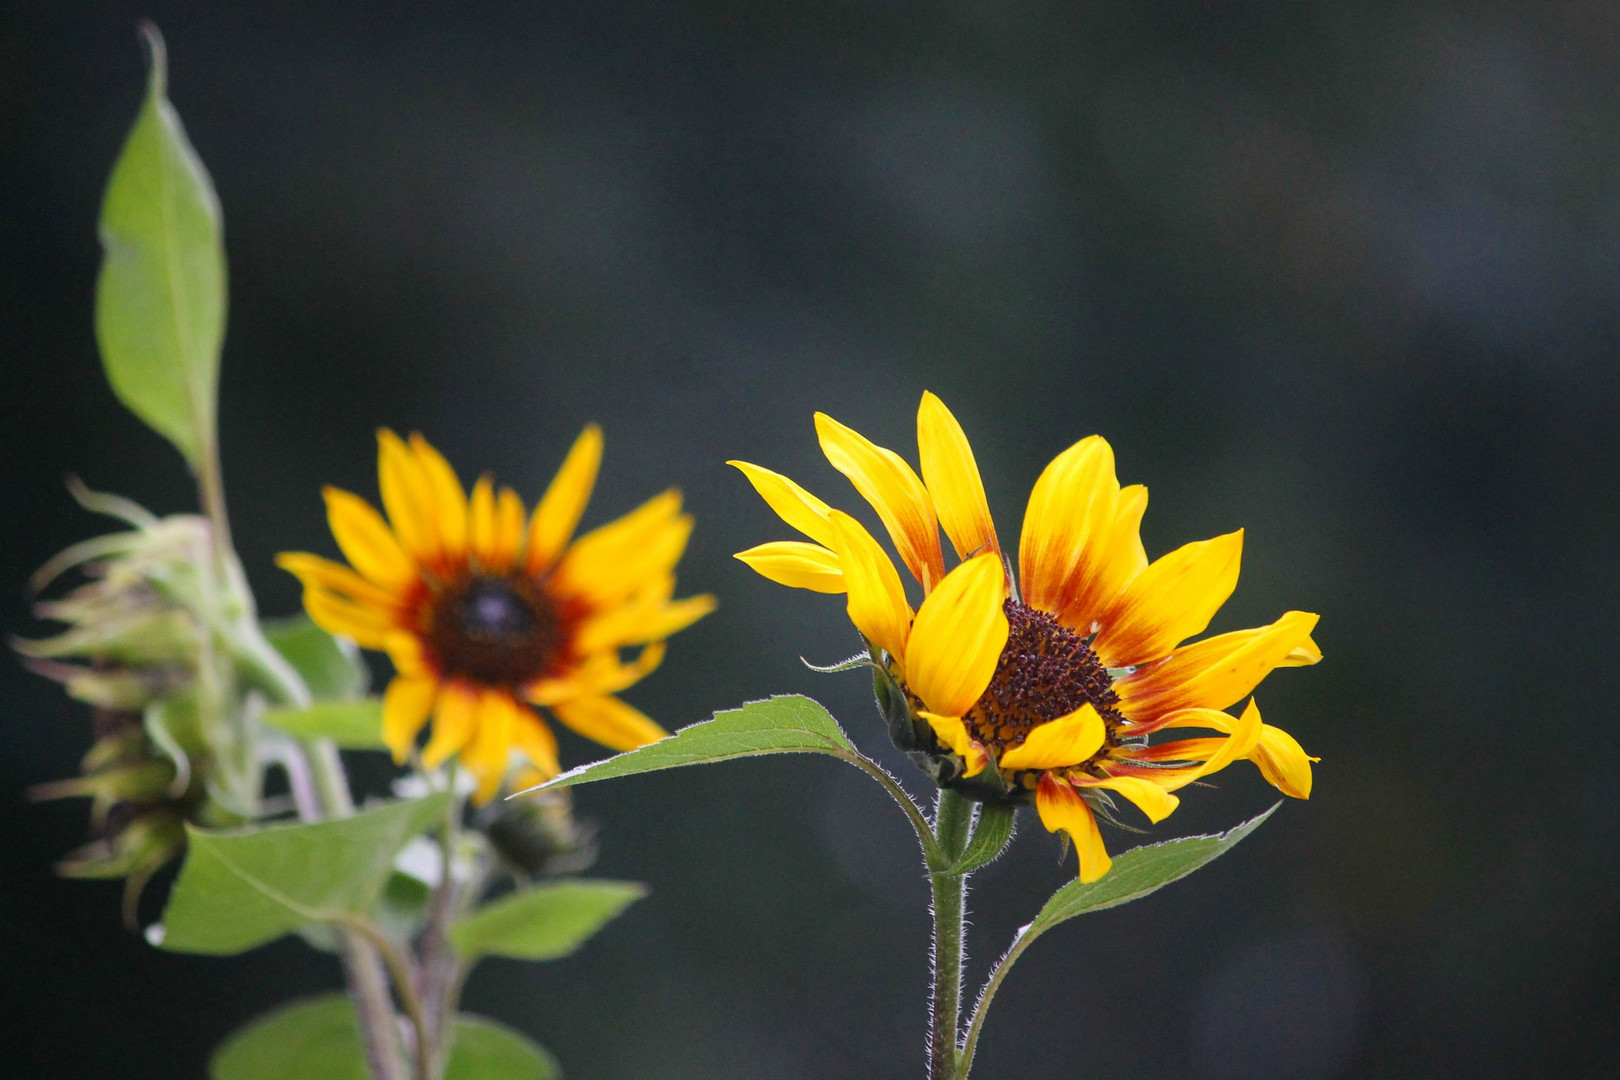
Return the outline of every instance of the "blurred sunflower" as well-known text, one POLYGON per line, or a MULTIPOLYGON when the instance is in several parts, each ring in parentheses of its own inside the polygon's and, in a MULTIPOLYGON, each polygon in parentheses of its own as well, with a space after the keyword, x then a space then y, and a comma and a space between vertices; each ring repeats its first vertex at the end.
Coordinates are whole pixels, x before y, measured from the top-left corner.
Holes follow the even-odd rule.
POLYGON ((531 517, 517 494, 483 476, 468 495, 445 458, 418 434, 405 441, 388 429, 380 430, 379 476, 386 519, 365 500, 331 486, 324 490, 330 527, 351 568, 305 553, 282 553, 276 562, 302 580, 307 613, 322 629, 388 653, 397 671, 384 696, 384 738, 398 762, 404 761, 430 714, 434 720, 422 760, 434 769, 456 754, 477 780, 476 802, 488 802, 501 787, 514 749, 530 764, 526 781, 553 777, 559 770, 555 737, 532 706, 539 706, 577 732, 614 750, 630 750, 667 734, 652 719, 614 696, 653 670, 664 656, 664 640, 714 609, 709 595, 674 600, 675 572, 693 526, 676 491, 666 491, 625 516, 570 541, 594 486, 602 451, 602 431, 592 424, 581 433, 531 517))
POLYGON ((1237 583, 1243 531, 1186 545, 1149 564, 1138 532, 1148 496, 1143 486, 1119 487, 1110 445, 1098 435, 1083 439, 1051 461, 1034 486, 1022 524, 1016 576, 1000 545, 972 450, 958 422, 938 397, 926 392, 917 415, 921 478, 902 458, 819 412, 814 419, 823 453, 873 507, 925 597, 914 612, 892 560, 865 528, 784 476, 745 462, 734 462, 778 516, 812 540, 765 543, 736 556, 773 582, 828 593, 846 593, 850 619, 864 636, 879 672, 880 700, 890 686, 915 740, 937 781, 981 799, 1033 800, 1047 830, 1067 832, 1077 846, 1082 881, 1101 878, 1111 866, 1096 817, 1112 820, 1114 794, 1132 802, 1155 824, 1179 805, 1175 791, 1240 759, 1253 760, 1266 779, 1290 797, 1309 797, 1312 761, 1289 734, 1263 722, 1252 698, 1238 717, 1226 713, 1276 667, 1312 665, 1322 657, 1310 634, 1318 616, 1292 610, 1270 625, 1180 644, 1203 631, 1237 583), (1154 743, 1155 733, 1180 728, 1206 728, 1216 735, 1154 743), (941 526, 961 561, 947 573, 939 534, 941 526))

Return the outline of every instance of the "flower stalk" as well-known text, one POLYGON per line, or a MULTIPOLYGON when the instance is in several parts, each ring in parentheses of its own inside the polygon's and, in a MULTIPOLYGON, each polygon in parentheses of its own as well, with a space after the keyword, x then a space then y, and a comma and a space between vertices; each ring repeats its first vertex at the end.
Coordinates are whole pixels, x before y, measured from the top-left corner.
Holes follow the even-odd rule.
POLYGON ((954 1080, 957 1075, 957 1034, 959 1029, 964 950, 964 935, 967 874, 954 869, 970 837, 974 808, 972 802, 952 790, 941 789, 937 800, 933 835, 942 867, 930 872, 933 911, 932 970, 928 1080, 954 1080))

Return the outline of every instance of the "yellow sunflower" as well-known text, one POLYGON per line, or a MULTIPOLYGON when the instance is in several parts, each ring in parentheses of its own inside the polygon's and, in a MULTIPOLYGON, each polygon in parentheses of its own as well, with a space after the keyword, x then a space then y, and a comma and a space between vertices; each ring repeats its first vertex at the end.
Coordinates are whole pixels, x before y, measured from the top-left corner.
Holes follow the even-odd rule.
POLYGON ((630 750, 666 735, 654 721, 614 696, 653 670, 664 656, 664 640, 714 609, 710 595, 674 600, 675 570, 693 526, 677 491, 667 491, 618 520, 572 539, 595 482, 602 451, 602 431, 593 423, 579 436, 531 517, 517 494, 483 476, 468 495, 444 457, 417 434, 405 441, 387 428, 380 431, 379 477, 386 518, 357 495, 328 486, 324 492, 331 530, 351 568, 306 553, 282 553, 276 562, 302 580, 307 613, 322 629, 388 653, 397 671, 383 698, 384 740, 402 763, 431 714, 434 724, 422 758, 433 769, 457 754, 478 782, 474 800, 486 803, 499 789, 515 749, 543 779, 559 772, 555 736, 531 706, 541 706, 571 729, 614 750, 630 750))
POLYGON ((1054 459, 1035 482, 1019 539, 1016 577, 997 536, 972 450, 958 422, 938 397, 925 392, 917 417, 921 478, 903 458, 819 412, 814 418, 823 453, 873 507, 924 596, 914 612, 890 556, 862 525, 780 474, 746 462, 734 462, 777 515, 812 541, 773 541, 736 556, 773 582, 847 597, 849 617, 866 639, 879 673, 880 702, 902 714, 897 732, 908 731, 938 781, 981 799, 1033 800, 1047 830, 1067 832, 1078 850, 1081 881, 1098 880, 1111 866, 1095 817, 1111 818, 1114 794, 1134 804, 1155 824, 1179 805, 1173 792, 1242 758, 1256 762, 1264 778, 1292 797, 1309 797, 1312 759, 1289 734, 1263 722, 1252 698, 1238 717, 1224 711, 1245 698, 1272 668, 1315 664, 1322 656, 1311 636, 1318 616, 1292 610, 1267 626, 1180 644, 1203 631, 1237 584, 1242 531, 1186 545, 1150 563, 1138 533, 1148 497, 1145 487, 1118 485, 1111 446, 1100 436, 1084 438, 1054 459), (1212 736, 1154 742, 1156 732, 1187 728, 1208 729, 1212 736), (947 572, 939 532, 942 527, 960 562, 947 572))

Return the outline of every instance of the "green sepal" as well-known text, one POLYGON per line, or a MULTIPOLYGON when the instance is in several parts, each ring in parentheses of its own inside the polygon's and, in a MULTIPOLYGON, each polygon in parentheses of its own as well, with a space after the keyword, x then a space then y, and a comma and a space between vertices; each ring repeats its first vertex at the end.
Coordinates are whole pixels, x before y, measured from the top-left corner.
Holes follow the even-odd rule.
POLYGON ((492 955, 531 960, 547 960, 569 955, 628 906, 648 894, 645 886, 638 883, 582 879, 562 880, 521 889, 476 910, 453 925, 449 932, 450 941, 465 958, 492 955))
POLYGON ((965 874, 979 869, 998 858, 1011 841, 1014 832, 1016 809, 1013 805, 1003 802, 988 802, 980 804, 974 830, 961 855, 950 869, 952 873, 965 874))
MULTIPOLYGON (((231 1035, 215 1052, 208 1066, 212 1080, 369 1080, 369 1073, 352 1004, 343 994, 329 994, 291 1002, 255 1019, 231 1035)), ((555 1080, 562 1072, 550 1054, 523 1035, 486 1018, 459 1013, 453 1024, 454 1041, 443 1080, 555 1080)))
MULTIPOLYGON (((886 723, 891 741, 899 750, 914 755, 924 750, 928 745, 919 731, 919 719, 913 712, 909 698, 904 689, 885 664, 872 663, 874 692, 879 711, 886 723)), ((876 656, 878 652, 874 651, 870 654, 876 656)))
POLYGON ((217 382, 226 308, 226 266, 219 204, 211 181, 166 96, 167 67, 163 43, 154 27, 142 26, 152 57, 146 97, 112 171, 101 207, 100 234, 104 254, 96 290, 95 331, 106 374, 116 395, 134 414, 173 443, 195 469, 204 468, 215 444, 217 382))
POLYGON ((444 818, 449 795, 439 792, 416 800, 388 802, 345 819, 217 832, 188 828, 187 857, 169 899, 162 925, 151 935, 153 942, 170 951, 218 955, 241 953, 311 923, 330 923, 371 915, 393 870, 394 855, 411 838, 444 818))

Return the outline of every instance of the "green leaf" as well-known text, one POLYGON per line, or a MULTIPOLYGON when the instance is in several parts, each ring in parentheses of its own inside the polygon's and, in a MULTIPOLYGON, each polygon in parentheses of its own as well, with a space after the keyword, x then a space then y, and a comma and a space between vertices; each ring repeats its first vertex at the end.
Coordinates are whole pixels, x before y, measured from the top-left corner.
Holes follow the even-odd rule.
POLYGON ((1141 898, 1195 871, 1232 848, 1272 815, 1280 802, 1262 814, 1220 835, 1187 837, 1135 848, 1115 858, 1110 871, 1099 880, 1088 884, 1072 881, 1055 892, 1023 933, 1033 937, 1074 916, 1117 906, 1141 898))
POLYGON ((371 698, 354 701, 335 701, 319 702, 307 708, 279 708, 267 710, 262 717, 263 722, 301 740, 330 739, 341 749, 360 750, 386 749, 382 734, 382 704, 380 699, 371 698))
POLYGON ((299 615, 286 618, 261 621, 260 628, 266 639, 299 674, 315 699, 321 701, 353 699, 364 695, 370 684, 370 675, 357 649, 349 642, 341 641, 314 624, 307 616, 299 615))
POLYGON ((370 914, 393 870, 394 856, 409 839, 444 817, 448 795, 439 792, 418 800, 389 802, 346 819, 229 831, 188 830, 188 854, 166 909, 158 943, 170 951, 219 955, 238 953, 265 943, 308 923, 327 923, 370 914))
POLYGON ((1006 803, 983 803, 979 808, 977 824, 962 854, 950 870, 955 873, 969 873, 982 867, 999 856, 1012 838, 1017 808, 1006 803))
POLYGON ((639 883, 578 879, 560 881, 522 889, 487 905, 459 921, 450 929, 450 941, 465 956, 493 955, 532 960, 555 959, 572 953, 588 938, 648 891, 639 883))
MULTIPOLYGON (((340 993, 294 1001, 255 1020, 231 1035, 213 1055, 209 1065, 210 1080, 370 1080, 352 1003, 340 993)), ((553 1080, 562 1074, 553 1057, 526 1037, 489 1019, 462 1014, 454 1020, 454 1043, 444 1076, 446 1080, 553 1080)))
POLYGON ((173 443, 196 470, 204 467, 215 443, 217 382, 226 306, 226 270, 219 205, 211 181, 166 96, 166 61, 163 43, 155 28, 143 27, 152 54, 147 96, 115 165, 102 204, 99 230, 104 254, 96 294, 96 334, 106 373, 115 393, 131 411, 173 443))
POLYGON ((560 1067, 548 1052, 522 1034, 486 1018, 459 1013, 454 1024, 455 1039, 443 1080, 554 1080, 562 1075, 560 1067))
POLYGON ((805 696, 787 695, 744 704, 741 708, 717 713, 713 719, 689 726, 658 742, 566 772, 539 787, 562 787, 679 767, 770 754, 811 752, 829 754, 849 761, 858 754, 833 717, 818 703, 805 696))
POLYGON ((344 994, 332 994, 292 1002, 260 1017, 233 1033, 216 1051, 208 1064, 211 1080, 285 1080, 294 1076, 304 1080, 371 1080, 352 1004, 344 994))

